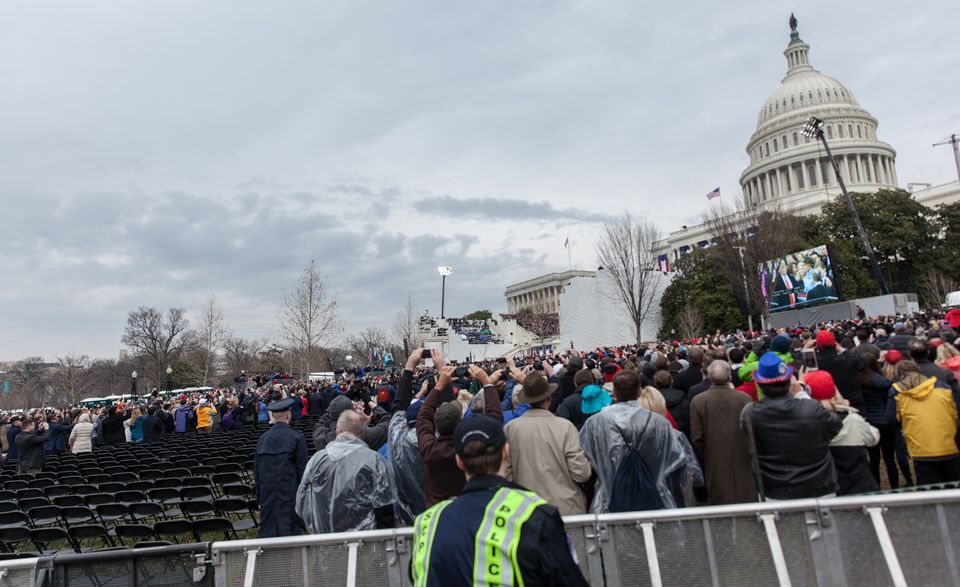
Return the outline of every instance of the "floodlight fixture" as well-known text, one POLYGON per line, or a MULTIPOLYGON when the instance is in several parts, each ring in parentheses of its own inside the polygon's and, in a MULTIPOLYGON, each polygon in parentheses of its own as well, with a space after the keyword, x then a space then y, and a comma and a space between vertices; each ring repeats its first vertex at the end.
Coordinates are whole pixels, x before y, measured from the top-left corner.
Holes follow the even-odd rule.
POLYGON ((439 266, 437 269, 438 273, 442 276, 448 276, 452 275, 453 271, 453 268, 449 266, 439 266))
POLYGON ((805 137, 813 139, 819 139, 823 133, 822 129, 824 124, 823 120, 816 117, 810 117, 803 126, 802 133, 805 137))
POLYGON ((860 240, 878 286, 881 295, 887 295, 889 291, 873 250, 866 235, 852 200, 848 192, 839 167, 834 158, 826 137, 823 131, 824 121, 816 117, 810 117, 803 125, 802 132, 805 137, 820 141, 823 145, 836 177, 860 240))

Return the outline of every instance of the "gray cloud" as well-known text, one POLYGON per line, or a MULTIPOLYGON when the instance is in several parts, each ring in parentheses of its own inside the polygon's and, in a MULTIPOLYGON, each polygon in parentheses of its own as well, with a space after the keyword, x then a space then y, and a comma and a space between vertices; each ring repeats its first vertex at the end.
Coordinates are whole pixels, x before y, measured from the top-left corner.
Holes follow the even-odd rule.
MULTIPOLYGON (((236 332, 246 336, 273 335, 280 294, 315 256, 341 298, 348 329, 387 324, 406 294, 436 311, 439 302, 438 264, 455 266, 447 287, 450 311, 502 307, 504 285, 567 266, 566 237, 576 266, 591 268, 598 223, 625 210, 650 218, 665 232, 698 221, 707 204, 703 194, 719 185, 725 199, 735 198, 758 108, 783 77, 789 7, 733 0, 720 11, 708 0, 654 6, 621 0, 514 3, 342 3, 294 1, 267 12, 244 2, 173 0, 152 5, 113 3, 108 14, 84 3, 68 3, 55 20, 43 2, 7 2, 0 23, 0 129, 0 195, 5 231, 0 254, 0 361, 37 353, 49 357, 72 350, 105 357, 116 354, 126 311, 139 305, 198 307, 205 296, 216 291, 236 332)), ((880 123, 879 136, 898 150, 897 173, 905 182, 954 180, 950 153, 929 145, 960 128, 954 44, 956 0, 928 0, 921 8, 893 0, 862 4, 810 0, 797 15, 815 67, 845 82, 880 123)))
POLYGON ((569 222, 604 222, 611 219, 612 215, 596 213, 574 208, 558 208, 548 201, 533 202, 522 200, 490 197, 457 199, 449 195, 425 197, 412 203, 413 207, 422 212, 456 218, 498 219, 503 221, 518 220, 557 220, 569 222))

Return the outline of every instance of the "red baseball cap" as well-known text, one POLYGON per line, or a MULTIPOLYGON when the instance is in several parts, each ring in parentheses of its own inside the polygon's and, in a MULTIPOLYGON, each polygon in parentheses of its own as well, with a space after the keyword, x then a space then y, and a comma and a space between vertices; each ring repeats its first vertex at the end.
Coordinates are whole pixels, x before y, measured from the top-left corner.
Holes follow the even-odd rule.
POLYGON ((831 331, 827 330, 820 330, 816 336, 816 348, 831 347, 836 347, 836 341, 835 337, 831 331))
POLYGON ((833 399, 836 393, 836 387, 833 378, 829 372, 823 370, 811 371, 805 375, 803 381, 809 386, 811 397, 816 400, 829 400, 833 399))
POLYGON ((887 351, 884 358, 884 362, 887 364, 895 364, 901 361, 904 357, 902 352, 893 348, 892 350, 887 351))

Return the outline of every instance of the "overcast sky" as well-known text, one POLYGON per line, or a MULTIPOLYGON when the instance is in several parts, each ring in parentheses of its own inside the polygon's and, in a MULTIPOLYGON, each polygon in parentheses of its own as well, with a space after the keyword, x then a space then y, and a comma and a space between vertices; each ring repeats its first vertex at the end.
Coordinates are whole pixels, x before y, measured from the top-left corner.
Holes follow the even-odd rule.
POLYGON ((408 293, 421 308, 440 313, 438 264, 455 267, 447 287, 449 316, 481 308, 504 311, 503 289, 510 283, 568 266, 563 240, 570 237, 574 266, 595 269, 593 242, 604 219, 627 210, 652 219, 664 232, 699 222, 708 192, 719 185, 728 201, 739 196, 738 177, 748 162, 744 150, 762 103, 784 76, 789 13, 795 10, 815 68, 844 82, 880 122, 879 137, 896 147, 900 181, 943 183, 956 179, 950 149, 930 145, 960 128, 956 0, 785 3, 781 2, 491 1, 482 2, 326 0, 322 2, 6 0, 0 4, 0 200, 4 232, 0 253, 0 361, 40 354, 50 360, 69 352, 116 357, 127 312, 141 305, 198 309, 206 296, 217 293, 232 331, 247 337, 275 337, 279 299, 313 256, 341 301, 347 332, 389 323, 408 293))

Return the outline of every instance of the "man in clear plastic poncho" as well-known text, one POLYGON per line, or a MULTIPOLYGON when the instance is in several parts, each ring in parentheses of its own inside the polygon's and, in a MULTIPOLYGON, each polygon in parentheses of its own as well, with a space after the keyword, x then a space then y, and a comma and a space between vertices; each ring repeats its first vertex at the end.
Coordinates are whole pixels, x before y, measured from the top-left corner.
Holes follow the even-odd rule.
POLYGON ((366 423, 363 415, 350 408, 339 415, 336 427, 337 438, 314 455, 308 463, 297 492, 296 510, 310 533, 318 534, 394 527, 393 494, 385 461, 362 440, 363 430, 366 423))
POLYGON ((673 508, 683 505, 683 487, 685 480, 685 457, 684 450, 667 419, 642 407, 637 400, 641 386, 640 374, 632 370, 618 372, 613 381, 615 402, 587 420, 580 434, 581 444, 598 478, 595 496, 590 509, 595 513, 673 508))

